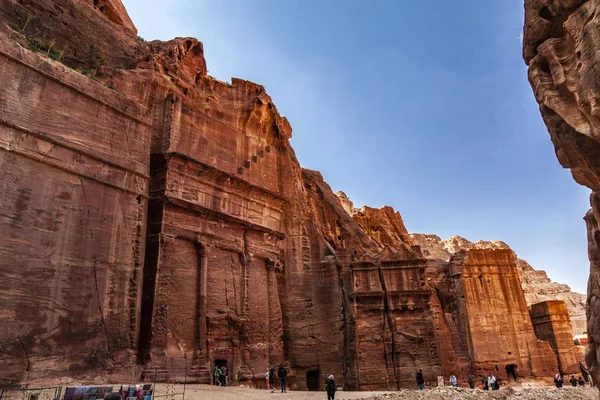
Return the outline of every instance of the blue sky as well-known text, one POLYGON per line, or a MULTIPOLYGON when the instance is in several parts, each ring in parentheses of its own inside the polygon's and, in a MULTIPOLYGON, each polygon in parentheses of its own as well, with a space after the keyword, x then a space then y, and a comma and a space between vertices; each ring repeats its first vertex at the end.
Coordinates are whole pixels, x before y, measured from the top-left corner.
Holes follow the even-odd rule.
POLYGON ((148 40, 190 35, 203 41, 210 75, 227 82, 233 76, 263 84, 282 114, 289 118, 294 131, 292 143, 303 167, 319 170, 334 190, 344 190, 357 206, 391 205, 401 213, 410 232, 435 233, 444 239, 457 234, 471 240, 503 240, 537 269, 545 269, 553 280, 569 284, 574 290, 585 292, 589 268, 587 257, 585 225, 582 218, 589 207, 588 190, 575 184, 568 171, 560 167, 526 77, 526 68, 521 57, 520 36, 523 20, 523 0, 384 1, 332 0, 123 0, 141 36, 148 40))

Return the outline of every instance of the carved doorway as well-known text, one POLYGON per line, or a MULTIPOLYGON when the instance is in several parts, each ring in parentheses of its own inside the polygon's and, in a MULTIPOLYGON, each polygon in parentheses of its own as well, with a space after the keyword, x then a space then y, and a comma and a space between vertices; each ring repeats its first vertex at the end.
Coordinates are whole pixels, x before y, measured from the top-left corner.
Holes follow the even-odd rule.
POLYGON ((518 377, 517 368, 517 366, 513 364, 510 364, 505 367, 508 378, 508 382, 516 382, 518 377))
POLYGON ((310 371, 307 371, 306 375, 307 389, 310 391, 319 391, 320 387, 319 370, 314 370, 310 371))

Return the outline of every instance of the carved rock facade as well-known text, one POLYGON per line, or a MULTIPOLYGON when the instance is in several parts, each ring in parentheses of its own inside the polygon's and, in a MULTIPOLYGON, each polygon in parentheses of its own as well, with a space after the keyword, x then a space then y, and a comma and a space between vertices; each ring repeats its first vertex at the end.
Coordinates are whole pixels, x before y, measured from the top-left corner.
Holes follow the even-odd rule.
MULTIPOLYGON (((585 295, 572 291, 568 285, 552 282, 548 277, 545 271, 535 269, 528 263, 514 254, 520 281, 528 307, 544 301, 561 300, 566 304, 571 322, 573 336, 585 335, 587 331, 586 320, 585 295)), ((437 260, 445 262, 449 261, 453 254, 462 250, 479 249, 511 249, 508 245, 500 241, 478 241, 474 243, 459 236, 455 236, 443 241, 437 235, 425 234, 411 234, 410 237, 413 243, 418 245, 422 248, 424 256, 433 261, 437 260)))

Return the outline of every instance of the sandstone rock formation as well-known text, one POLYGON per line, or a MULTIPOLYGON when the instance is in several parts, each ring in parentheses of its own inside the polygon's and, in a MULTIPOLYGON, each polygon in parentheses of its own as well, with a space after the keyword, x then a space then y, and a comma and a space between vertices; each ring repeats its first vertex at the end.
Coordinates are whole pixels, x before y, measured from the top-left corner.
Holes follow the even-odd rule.
POLYGON ((448 261, 428 259, 407 232, 400 215, 390 208, 356 210, 334 194, 319 172, 301 169, 290 143, 292 129, 261 85, 237 78, 226 84, 208 76, 201 43, 191 38, 147 43, 137 38, 120 1, 28 0, 2 3, 0 33, 0 117, 0 209, 0 355, 0 385, 10 385, 53 380, 66 376, 80 380, 156 379, 160 381, 209 382, 213 366, 227 364, 240 381, 254 385, 262 384, 267 366, 282 363, 290 370, 290 388, 316 389, 330 372, 348 389, 413 387, 415 369, 423 367, 427 381, 452 371, 464 382, 468 374, 494 369, 499 377, 547 375, 557 362, 549 343, 536 340, 519 281, 516 261, 509 250, 467 250, 448 261), (491 328, 505 321, 508 311, 516 316, 499 337, 502 357, 485 348, 491 328), (485 310, 491 303, 498 309, 493 315, 485 310))
MULTIPOLYGON (((515 254, 521 286, 525 294, 525 298, 528 306, 550 300, 562 300, 567 306, 571 322, 573 336, 584 335, 587 330, 585 319, 586 312, 585 303, 585 295, 577 292, 572 292, 568 285, 552 282, 548 277, 545 271, 535 269, 528 263, 515 254)), ((433 260, 449 261, 453 254, 467 249, 511 249, 506 243, 499 241, 478 241, 474 243, 459 236, 455 236, 443 241, 437 235, 425 234, 411 234, 410 237, 413 243, 421 247, 426 258, 433 260)))
POLYGON ((537 337, 548 341, 557 357, 559 368, 567 374, 580 374, 580 369, 575 350, 573 347, 573 338, 568 310, 564 302, 559 300, 553 300, 534 304, 531 308, 530 312, 535 331, 537 337))
POLYGON ((587 323, 588 345, 586 360, 596 381, 600 380, 600 306, 600 238, 598 227, 600 216, 600 167, 598 163, 600 152, 599 129, 599 98, 598 94, 600 77, 598 46, 599 18, 600 2, 596 0, 525 0, 525 23, 523 43, 523 56, 529 68, 529 79, 556 151, 557 158, 563 167, 570 169, 574 179, 593 190, 590 200, 592 208, 585 218, 587 224, 590 265, 587 305, 587 323))
MULTIPOLYGON (((450 259, 450 274, 456 293, 455 304, 455 316, 460 328, 468 339, 467 346, 476 375, 484 377, 489 370, 509 380, 516 380, 518 376, 551 376, 557 369, 557 361, 552 351, 549 341, 539 341, 534 331, 523 292, 520 286, 515 257, 510 249, 472 249, 457 253, 450 259), (499 368, 506 370, 499 373, 499 368)), ((574 356, 574 347, 571 342, 570 348, 574 356)))

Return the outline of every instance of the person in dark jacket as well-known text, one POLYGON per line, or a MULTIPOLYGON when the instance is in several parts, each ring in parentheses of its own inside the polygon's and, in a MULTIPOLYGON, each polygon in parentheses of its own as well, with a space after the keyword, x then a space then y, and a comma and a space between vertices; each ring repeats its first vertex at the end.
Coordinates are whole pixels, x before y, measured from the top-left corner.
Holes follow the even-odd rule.
POLYGON ((561 388, 563 384, 563 379, 559 372, 554 377, 554 382, 557 388, 561 388))
POLYGON ((418 388, 418 390, 425 390, 424 376, 423 375, 422 369, 419 369, 419 370, 416 375, 416 381, 418 388))
POLYGON ((333 375, 329 375, 327 379, 325 381, 325 387, 327 392, 328 398, 328 400, 334 400, 336 389, 336 387, 333 375))
POLYGON ((469 375, 468 378, 468 384, 470 388, 470 389, 474 389, 474 379, 472 375, 469 375))
POLYGON ((569 381, 573 387, 577 387, 578 381, 574 376, 575 375, 572 375, 569 381))
POLYGON ((282 393, 286 392, 286 385, 287 371, 284 367, 283 364, 280 364, 277 373, 280 383, 282 393))
POLYGON ((580 376, 578 379, 579 386, 584 386, 585 384, 585 383, 584 379, 580 376))
POLYGON ((271 366, 269 370, 269 383, 271 390, 272 394, 275 390, 274 384, 275 380, 275 370, 274 366, 271 366))

